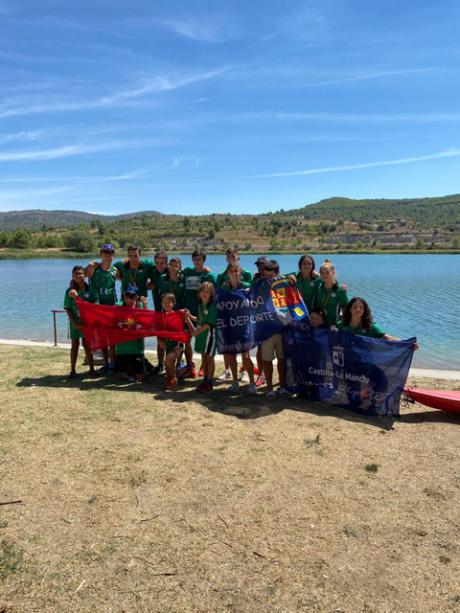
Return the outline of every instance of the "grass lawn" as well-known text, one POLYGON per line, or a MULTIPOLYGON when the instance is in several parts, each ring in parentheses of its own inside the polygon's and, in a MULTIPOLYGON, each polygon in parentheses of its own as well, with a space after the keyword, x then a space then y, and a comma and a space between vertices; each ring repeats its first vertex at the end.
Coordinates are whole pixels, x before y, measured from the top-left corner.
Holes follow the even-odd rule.
MULTIPOLYGON (((0 346, 2 372, 0 438, 0 612, 162 612, 166 611, 255 612, 323 611, 341 613, 460 611, 460 419, 415 404, 402 409, 403 419, 368 417, 300 400, 275 400, 231 394, 224 388, 201 398, 191 384, 171 393, 163 393, 161 377, 142 384, 123 384, 115 378, 65 380, 69 358, 66 350, 0 346)), ((452 381, 410 381, 430 387, 456 388, 452 381)))

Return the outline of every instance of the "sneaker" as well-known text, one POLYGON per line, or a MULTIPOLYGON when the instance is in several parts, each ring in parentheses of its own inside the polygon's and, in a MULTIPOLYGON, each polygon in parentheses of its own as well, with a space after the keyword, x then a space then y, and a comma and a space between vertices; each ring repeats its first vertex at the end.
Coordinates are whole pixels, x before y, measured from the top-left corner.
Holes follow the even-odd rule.
POLYGON ((198 376, 201 377, 205 376, 204 375, 204 370, 203 366, 199 369, 198 374, 198 376))
POLYGON ((136 377, 131 375, 132 376, 128 376, 128 382, 132 383, 137 382, 137 381, 136 377))
POLYGON ((230 392, 234 392, 234 393, 239 391, 239 382, 234 380, 233 380, 228 388, 230 392))
POLYGON ((104 365, 102 366, 96 370, 96 373, 99 375, 107 375, 108 373, 108 365, 104 365))
POLYGON ((152 368, 151 374, 154 375, 158 375, 163 373, 165 369, 164 365, 162 364, 158 364, 152 368))
POLYGON ((256 387, 258 388, 265 385, 266 384, 266 380, 264 374, 260 374, 262 375, 259 375, 255 383, 256 387))
POLYGON ((73 379, 77 378, 77 374, 76 371, 70 371, 69 376, 68 374, 67 379, 73 379))
POLYGON ((270 390, 266 392, 266 398, 268 399, 272 399, 276 398, 276 392, 274 390, 270 390))
POLYGON ((213 390, 213 386, 210 384, 203 382, 196 388, 198 392, 203 393, 208 393, 212 391, 213 390))
POLYGON ((216 379, 219 381, 226 381, 233 378, 230 370, 225 369, 221 375, 216 379))
POLYGON ((278 392, 280 396, 289 396, 290 394, 290 393, 286 387, 279 387, 278 392))
POLYGON ((255 384, 256 383, 250 383, 247 389, 247 393, 251 395, 256 395, 257 393, 257 388, 255 384))
POLYGON ((166 391, 175 389, 177 386, 177 379, 175 378, 171 378, 173 379, 167 379, 167 380, 165 384, 164 389, 166 391))
POLYGON ((177 376, 179 379, 190 378, 197 378, 197 372, 194 364, 192 363, 177 371, 176 372, 177 376))
POLYGON ((240 380, 240 381, 245 383, 249 383, 249 381, 250 381, 248 372, 245 369, 242 373, 240 380))

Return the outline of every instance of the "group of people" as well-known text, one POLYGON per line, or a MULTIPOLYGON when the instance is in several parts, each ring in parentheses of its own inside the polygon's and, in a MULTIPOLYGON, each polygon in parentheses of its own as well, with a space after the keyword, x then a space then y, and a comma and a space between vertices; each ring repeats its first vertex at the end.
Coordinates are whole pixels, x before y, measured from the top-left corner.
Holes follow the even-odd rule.
MULTIPOLYGON (((181 259, 176 256, 169 258, 164 250, 156 251, 153 259, 142 257, 140 246, 132 245, 127 248, 127 258, 115 261, 115 250, 112 244, 104 244, 100 250, 100 260, 89 263, 86 267, 75 266, 72 271, 72 279, 65 293, 64 306, 69 318, 71 344, 70 361, 71 365, 70 378, 76 378, 76 363, 81 339, 84 348, 90 376, 104 376, 115 372, 128 381, 142 381, 146 374, 166 374, 165 390, 173 390, 181 379, 203 377, 196 390, 205 394, 213 390, 215 368, 217 312, 216 301, 216 287, 229 290, 248 289, 256 280, 265 279, 269 282, 282 277, 297 287, 309 311, 311 328, 335 328, 356 334, 389 340, 399 340, 384 331, 373 319, 369 306, 363 298, 355 297, 349 300, 346 286, 338 282, 334 265, 327 259, 316 272, 314 257, 303 254, 298 261, 298 270, 281 276, 278 262, 263 256, 257 258, 255 265, 257 270, 253 273, 241 267, 238 251, 230 247, 226 252, 227 269, 217 275, 206 266, 206 253, 200 249, 192 253, 193 266, 183 268, 181 259), (192 342, 181 343, 174 340, 159 338, 157 346, 158 363, 154 367, 144 356, 144 339, 131 340, 102 350, 103 366, 95 371, 93 356, 86 345, 76 302, 77 297, 89 302, 126 308, 150 308, 167 313, 176 310, 183 310, 187 329, 194 341, 195 353, 201 354, 201 366, 196 369, 192 342), (116 281, 121 282, 121 300, 117 300, 116 281)), ((265 386, 267 398, 277 397, 273 385, 273 363, 276 355, 279 380, 278 395, 290 394, 286 381, 286 368, 281 334, 274 334, 257 348, 256 367, 248 351, 242 353, 242 381, 248 383, 247 392, 255 395, 260 387, 265 386)), ((224 354, 224 370, 217 380, 229 382, 231 392, 238 392, 240 385, 237 356, 232 354, 224 354)))

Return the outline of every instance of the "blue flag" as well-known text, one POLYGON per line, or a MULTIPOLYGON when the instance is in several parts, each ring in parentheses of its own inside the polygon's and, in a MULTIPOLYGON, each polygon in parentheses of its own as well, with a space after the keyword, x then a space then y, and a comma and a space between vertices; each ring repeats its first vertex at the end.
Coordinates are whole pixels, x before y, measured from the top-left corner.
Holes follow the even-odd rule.
POLYGON ((402 341, 389 341, 362 336, 342 331, 330 331, 326 329, 311 329, 305 324, 298 325, 294 324, 285 329, 285 339, 286 356, 292 369, 299 395, 305 398, 326 402, 360 412, 388 415, 399 415, 400 398, 407 378, 413 355, 415 338, 402 341))
POLYGON ((220 353, 233 354, 248 351, 280 331, 292 321, 300 321, 308 316, 308 312, 296 287, 291 285, 284 279, 278 279, 271 282, 261 279, 255 283, 250 289, 229 290, 217 289, 217 348, 220 353))

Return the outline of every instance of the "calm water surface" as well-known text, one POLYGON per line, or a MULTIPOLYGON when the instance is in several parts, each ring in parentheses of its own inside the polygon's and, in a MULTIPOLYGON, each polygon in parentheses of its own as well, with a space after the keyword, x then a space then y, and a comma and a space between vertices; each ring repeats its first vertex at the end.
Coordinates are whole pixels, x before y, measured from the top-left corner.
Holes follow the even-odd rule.
MULTIPOLYGON (((423 347, 414 356, 414 365, 424 367, 460 369, 460 255, 334 255, 329 257, 336 264, 339 281, 347 284, 350 296, 361 296, 367 299, 371 306, 375 320, 389 333, 402 338, 417 337, 423 347)), ((0 304, 0 338, 39 340, 53 340, 51 309, 62 309, 64 292, 70 280, 72 267, 87 261, 59 259, 55 260, 16 260, 0 261, 0 281, 2 289, 0 304)), ((279 261, 283 272, 297 271, 298 255, 271 255, 279 261)), ((213 271, 221 272, 225 267, 225 256, 209 256, 207 263, 213 271)), ((58 315, 59 341, 67 341, 66 315, 58 315)), ((241 256, 242 267, 254 270, 256 256, 241 256)), ((316 256, 317 269, 327 255, 316 256)), ((182 259, 184 266, 191 264, 191 259, 185 255, 182 259)))

